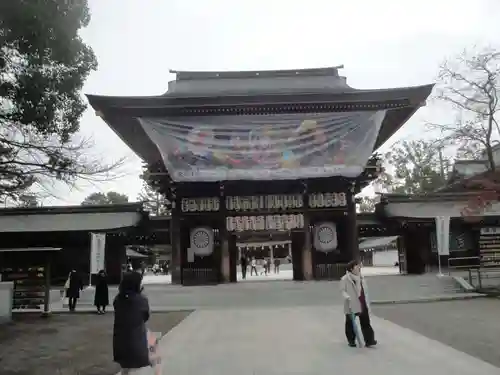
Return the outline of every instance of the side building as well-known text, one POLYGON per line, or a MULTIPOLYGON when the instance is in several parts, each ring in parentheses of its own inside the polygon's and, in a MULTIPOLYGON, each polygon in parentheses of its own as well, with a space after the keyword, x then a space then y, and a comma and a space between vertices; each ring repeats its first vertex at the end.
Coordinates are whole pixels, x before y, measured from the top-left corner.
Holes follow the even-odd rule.
POLYGON ((144 243, 148 241, 148 214, 143 210, 141 202, 117 205, 16 208, 8 208, 0 209, 0 262, 2 270, 15 268, 22 269, 46 264, 47 256, 50 267, 51 285, 63 285, 70 271, 74 268, 81 273, 86 281, 90 281, 90 249, 91 233, 106 233, 105 252, 105 267, 111 283, 119 283, 121 276, 122 264, 126 263, 126 245, 144 243))

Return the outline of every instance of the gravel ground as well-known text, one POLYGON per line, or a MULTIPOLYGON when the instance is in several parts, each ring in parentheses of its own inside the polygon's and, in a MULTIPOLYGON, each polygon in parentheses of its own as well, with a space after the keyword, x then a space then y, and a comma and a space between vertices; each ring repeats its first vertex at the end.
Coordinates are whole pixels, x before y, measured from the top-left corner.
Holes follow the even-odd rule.
POLYGON ((400 305, 387 305, 373 306, 373 311, 376 316, 386 319, 394 323, 417 332, 423 335, 490 363, 500 368, 500 326, 499 321, 500 299, 474 299, 469 300, 400 305))
MULTIPOLYGON (((76 313, 78 314, 62 314, 54 315, 47 319, 41 318, 39 314, 16 314, 14 323, 0 326, 0 374, 5 375, 114 375, 120 370, 112 360, 112 339, 113 317, 112 312, 102 316, 76 313)), ((151 331, 166 333, 184 319, 191 312, 153 313, 148 324, 151 331)))

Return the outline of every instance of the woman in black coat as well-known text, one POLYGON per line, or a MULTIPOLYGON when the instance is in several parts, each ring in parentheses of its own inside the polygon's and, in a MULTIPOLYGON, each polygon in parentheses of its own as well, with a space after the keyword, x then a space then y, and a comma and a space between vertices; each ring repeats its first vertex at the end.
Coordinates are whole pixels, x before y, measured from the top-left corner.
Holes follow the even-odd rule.
POLYGON ((136 272, 129 272, 124 274, 119 288, 119 292, 113 303, 114 309, 113 351, 114 361, 118 363, 122 369, 122 373, 127 373, 131 370, 150 366, 149 351, 147 340, 147 333, 146 322, 148 321, 150 313, 148 300, 141 292, 142 276, 136 272))
POLYGON ((109 304, 109 300, 108 285, 104 269, 103 271, 102 269, 97 275, 96 285, 95 288, 94 305, 96 306, 98 314, 104 314, 106 308, 109 304))
POLYGON ((66 292, 66 296, 68 299, 68 306, 70 311, 75 311, 77 301, 80 297, 80 293, 83 289, 83 282, 80 276, 76 270, 72 270, 69 275, 69 285, 66 292))

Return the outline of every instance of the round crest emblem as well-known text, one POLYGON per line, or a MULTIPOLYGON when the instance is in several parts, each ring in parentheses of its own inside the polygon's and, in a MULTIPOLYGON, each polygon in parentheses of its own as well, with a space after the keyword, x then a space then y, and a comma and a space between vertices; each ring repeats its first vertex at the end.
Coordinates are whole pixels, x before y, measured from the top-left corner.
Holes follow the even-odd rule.
POLYGON ((333 223, 323 223, 315 225, 314 231, 314 246, 318 251, 329 252, 336 249, 338 244, 337 237, 336 225, 333 223))
POLYGON ((201 227, 197 227, 199 228, 194 228, 191 232, 191 247, 195 254, 201 256, 210 255, 213 251, 214 243, 213 232, 211 228, 201 227))

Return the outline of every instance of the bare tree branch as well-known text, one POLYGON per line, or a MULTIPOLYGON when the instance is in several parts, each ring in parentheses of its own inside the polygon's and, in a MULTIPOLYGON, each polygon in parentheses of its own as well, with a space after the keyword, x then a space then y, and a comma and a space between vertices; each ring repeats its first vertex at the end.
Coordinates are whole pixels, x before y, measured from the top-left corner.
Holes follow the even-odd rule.
POLYGON ((489 48, 471 53, 465 51, 460 55, 451 60, 445 61, 441 66, 439 77, 440 83, 437 90, 437 99, 450 104, 457 114, 455 123, 441 124, 427 124, 430 128, 440 130, 443 136, 443 141, 449 144, 460 143, 462 148, 470 147, 474 148, 479 144, 481 145, 490 170, 495 170, 496 166, 492 151, 492 147, 500 137, 500 128, 496 117, 499 110, 498 99, 498 92, 500 88, 500 53, 493 49, 489 48))

